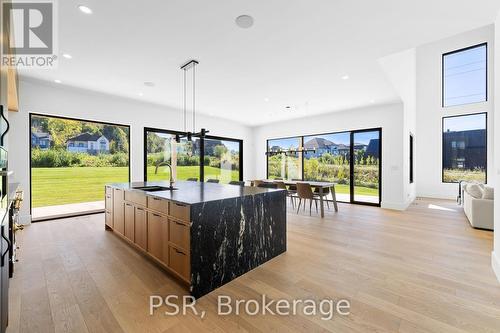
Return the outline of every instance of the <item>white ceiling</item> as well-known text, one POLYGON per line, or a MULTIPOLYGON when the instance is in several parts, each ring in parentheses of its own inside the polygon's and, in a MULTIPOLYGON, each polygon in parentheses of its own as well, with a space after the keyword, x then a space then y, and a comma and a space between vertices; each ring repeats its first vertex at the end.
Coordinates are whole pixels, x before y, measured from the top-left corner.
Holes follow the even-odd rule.
POLYGON ((178 67, 191 58, 201 61, 197 71, 197 110, 203 113, 233 120, 250 125, 256 125, 290 118, 400 100, 376 61, 381 57, 491 23, 500 9, 500 0, 465 1, 447 0, 225 0, 212 1, 202 0, 126 0, 59 0, 59 52, 73 55, 71 60, 61 58, 57 70, 22 71, 23 75, 51 81, 59 79, 65 84, 178 108, 182 107, 182 72, 178 67), (238 28, 233 20, 242 13, 254 16, 254 26, 249 29, 238 28), (93 10, 93 15, 85 15, 76 8, 80 4, 85 4, 93 10), (155 87, 150 88, 143 85, 144 80, 155 82, 155 87), (349 75, 350 80, 341 80, 343 75, 349 75), (284 109, 286 105, 292 106, 292 111, 284 109))

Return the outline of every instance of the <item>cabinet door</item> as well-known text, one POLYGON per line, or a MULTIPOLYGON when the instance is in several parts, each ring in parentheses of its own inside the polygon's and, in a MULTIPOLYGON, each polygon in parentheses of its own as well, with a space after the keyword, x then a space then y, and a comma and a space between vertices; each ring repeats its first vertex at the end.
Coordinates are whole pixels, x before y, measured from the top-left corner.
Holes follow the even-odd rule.
POLYGON ((141 207, 136 207, 135 210, 135 243, 140 247, 145 250, 147 250, 147 218, 146 211, 141 207))
POLYGON ((124 216, 125 223, 125 227, 124 234, 129 240, 134 241, 135 227, 134 228, 135 212, 135 206, 129 203, 125 203, 125 218, 124 216))
POLYGON ((186 281, 190 282, 190 260, 188 252, 177 248, 170 245, 169 250, 169 267, 174 271, 180 275, 186 281))
POLYGON ((124 204, 123 200, 124 198, 124 194, 123 190, 117 189, 113 189, 113 230, 123 235, 124 233, 124 204))
POLYGON ((105 224, 110 227, 113 228, 113 216, 111 212, 107 210, 105 212, 105 224))
POLYGON ((160 215, 153 213, 148 213, 147 224, 147 251, 153 256, 164 263, 164 264, 168 265, 168 219, 160 215))

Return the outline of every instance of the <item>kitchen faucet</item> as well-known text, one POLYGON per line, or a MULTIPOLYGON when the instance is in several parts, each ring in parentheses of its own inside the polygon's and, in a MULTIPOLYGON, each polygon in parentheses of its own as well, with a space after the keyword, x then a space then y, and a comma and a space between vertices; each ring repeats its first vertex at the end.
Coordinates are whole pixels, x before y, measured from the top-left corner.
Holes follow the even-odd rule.
POLYGON ((170 181, 169 179, 170 186, 168 187, 173 188, 175 182, 173 178, 172 168, 170 164, 168 162, 164 161, 158 164, 157 165, 155 172, 155 174, 158 174, 158 167, 163 166, 167 166, 169 168, 170 172, 170 181))

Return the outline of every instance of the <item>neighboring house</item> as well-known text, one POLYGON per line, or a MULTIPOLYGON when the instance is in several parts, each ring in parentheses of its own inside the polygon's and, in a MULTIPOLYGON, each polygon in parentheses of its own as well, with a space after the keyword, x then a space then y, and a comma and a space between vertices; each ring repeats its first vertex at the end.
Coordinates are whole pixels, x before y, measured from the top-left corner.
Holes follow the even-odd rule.
POLYGON ((109 153, 110 147, 110 142, 105 136, 98 134, 83 133, 74 137, 70 138, 66 141, 67 151, 72 152, 81 152, 90 154, 105 153, 109 153))
POLYGON ((304 149, 309 150, 314 150, 314 152, 310 151, 306 153, 306 157, 310 158, 313 157, 318 157, 326 153, 336 156, 340 155, 344 155, 344 156, 348 155, 350 150, 349 146, 342 144, 337 144, 326 139, 322 138, 313 138, 304 144, 304 149))
POLYGON ((457 131, 450 131, 443 133, 443 168, 448 169, 473 169, 477 168, 482 170, 486 169, 487 162, 486 157, 486 149, 487 135, 486 130, 482 129, 477 130, 457 131))
POLYGON ((43 150, 48 149, 50 148, 52 140, 50 134, 41 132, 32 132, 31 135, 31 146, 34 148, 39 148, 43 150))
POLYGON ((380 140, 378 139, 371 139, 367 147, 366 148, 366 154, 367 156, 371 156, 378 159, 380 156, 380 140))

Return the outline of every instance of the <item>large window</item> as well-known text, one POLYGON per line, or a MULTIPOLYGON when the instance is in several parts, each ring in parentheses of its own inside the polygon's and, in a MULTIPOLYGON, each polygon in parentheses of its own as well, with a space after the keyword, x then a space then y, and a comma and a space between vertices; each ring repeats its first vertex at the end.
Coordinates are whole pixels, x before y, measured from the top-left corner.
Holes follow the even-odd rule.
POLYGON ((302 146, 302 137, 294 137, 292 138, 288 138, 268 140, 267 143, 267 166, 268 178, 273 179, 302 179, 302 153, 299 152, 302 146))
POLYGON ((108 183, 129 181, 129 147, 130 143, 129 134, 129 126, 35 114, 30 114, 31 196, 32 218, 36 220, 94 212, 104 210, 104 185, 108 183))
POLYGON ((348 131, 344 132, 267 140, 267 160, 268 178, 298 179, 308 181, 328 181, 336 183, 337 200, 345 202, 364 203, 380 205, 381 163, 381 129, 371 129, 370 130, 348 131))
POLYGON ((483 102, 487 100, 487 43, 452 52, 443 55, 443 79, 443 107, 447 107, 473 103, 483 102))
POLYGON ((443 117, 443 151, 443 168, 442 181, 446 183, 455 183, 461 181, 471 181, 486 182, 487 150, 487 117, 486 113, 480 113, 461 116, 443 117))
POLYGON ((195 138, 190 141, 183 137, 179 143, 176 142, 175 137, 178 132, 149 128, 145 128, 145 180, 153 181, 158 180, 169 180, 169 167, 159 165, 163 162, 169 163, 172 167, 174 179, 181 180, 195 179, 197 180, 218 179, 220 183, 228 183, 232 180, 242 180, 243 175, 242 168, 243 159, 242 158, 243 149, 241 140, 215 137, 209 136, 202 140, 195 138))

